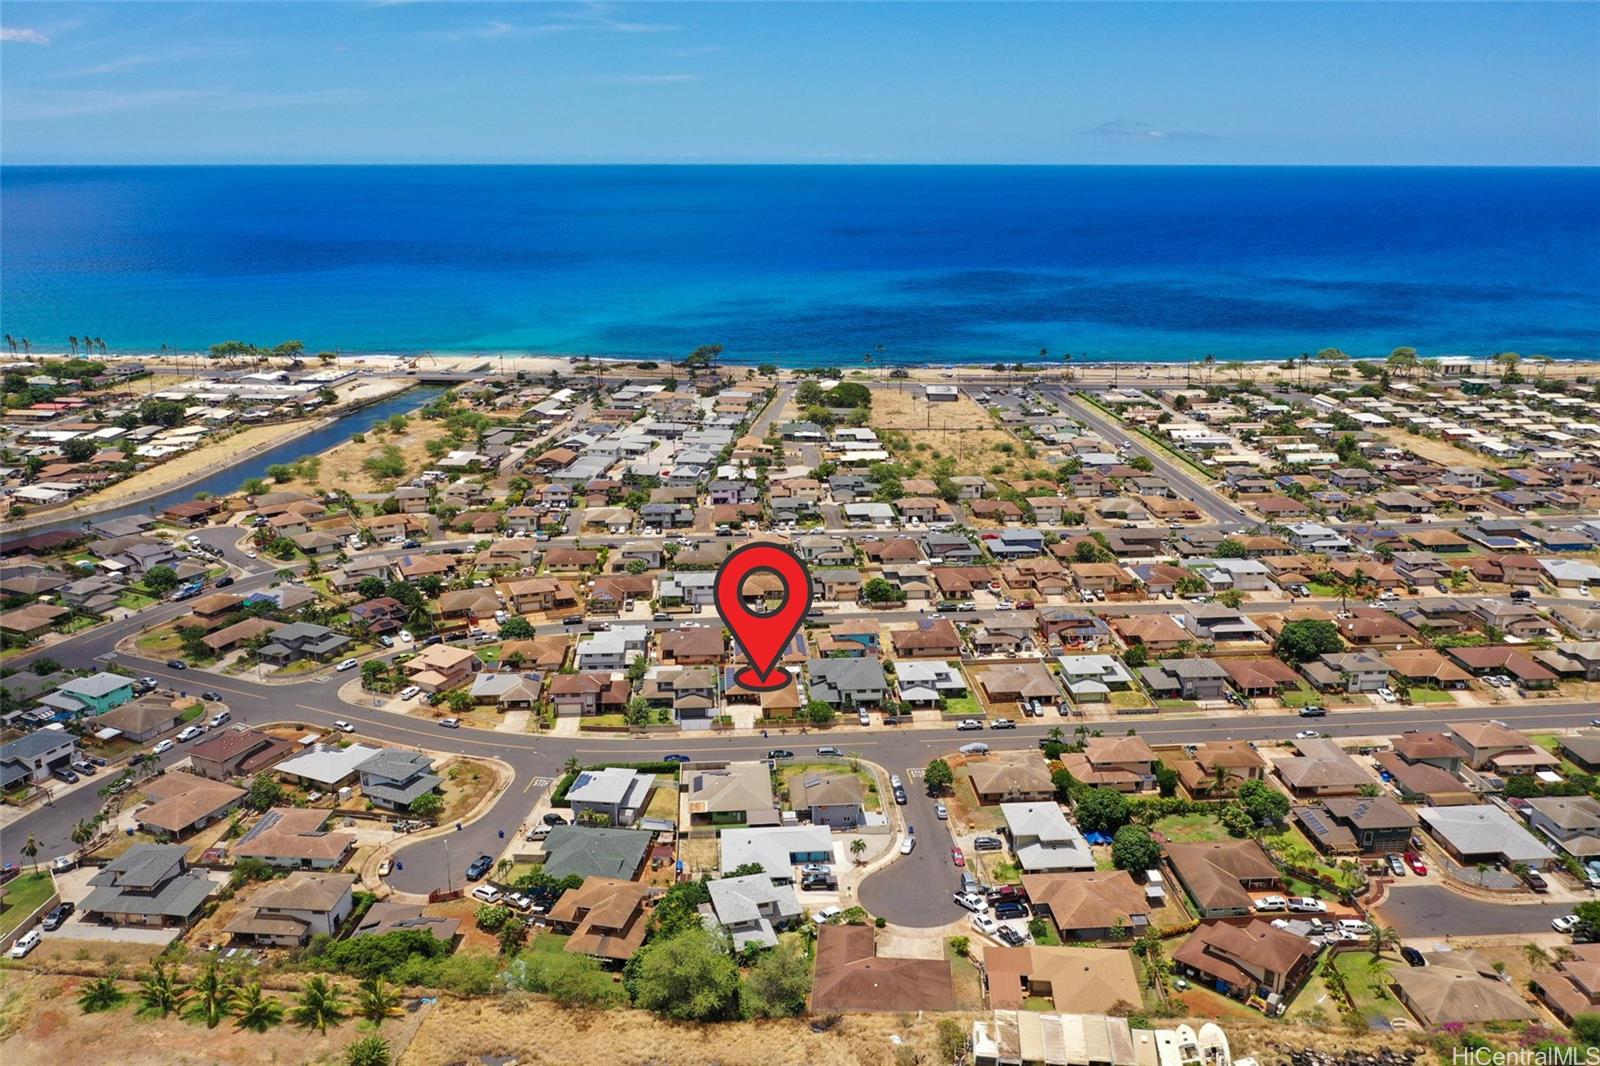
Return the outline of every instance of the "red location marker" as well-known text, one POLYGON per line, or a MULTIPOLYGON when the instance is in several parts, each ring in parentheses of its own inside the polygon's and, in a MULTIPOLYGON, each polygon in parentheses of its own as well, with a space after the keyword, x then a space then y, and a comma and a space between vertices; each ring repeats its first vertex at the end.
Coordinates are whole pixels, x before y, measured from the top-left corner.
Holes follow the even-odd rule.
POLYGON ((751 665, 737 673, 734 681, 748 690, 774 690, 789 684, 790 673, 776 664, 809 610, 813 599, 813 586, 805 563, 786 546, 758 542, 739 548, 729 555, 718 570, 713 593, 717 611, 751 665), (759 611, 745 605, 742 589, 748 578, 759 573, 773 573, 783 585, 783 600, 774 610, 759 611))

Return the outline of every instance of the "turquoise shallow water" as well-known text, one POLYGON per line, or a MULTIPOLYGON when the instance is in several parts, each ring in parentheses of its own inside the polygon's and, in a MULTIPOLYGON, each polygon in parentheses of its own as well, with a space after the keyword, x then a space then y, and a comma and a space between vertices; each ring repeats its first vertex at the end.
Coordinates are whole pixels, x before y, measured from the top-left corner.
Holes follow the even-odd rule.
POLYGON ((197 349, 227 338, 358 351, 518 351, 662 357, 717 341, 734 361, 837 362, 878 351, 880 362, 994 361, 1070 351, 1077 360, 1278 358, 1331 345, 1365 356, 1410 343, 1427 355, 1512 350, 1563 357, 1595 356, 1600 343, 1600 169, 960 167, 401 167, 4 168, 0 173, 0 327, 41 347, 64 347, 68 335, 98 335, 114 350, 197 349))

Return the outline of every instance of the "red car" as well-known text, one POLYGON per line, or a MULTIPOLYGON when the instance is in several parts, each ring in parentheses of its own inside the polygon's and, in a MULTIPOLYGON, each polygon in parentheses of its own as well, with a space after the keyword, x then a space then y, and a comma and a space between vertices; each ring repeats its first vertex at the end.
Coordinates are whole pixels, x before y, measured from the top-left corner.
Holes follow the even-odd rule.
POLYGON ((1034 609, 1035 606, 1034 601, 1028 600, 1020 600, 1015 602, 1014 607, 1019 610, 1029 610, 1034 609))
POLYGON ((965 866, 965 858, 962 849, 958 846, 953 846, 951 850, 951 856, 953 864, 957 867, 960 868, 965 866))
POLYGON ((1416 853, 1408 853, 1406 857, 1407 864, 1416 876, 1426 876, 1428 870, 1426 865, 1416 853))

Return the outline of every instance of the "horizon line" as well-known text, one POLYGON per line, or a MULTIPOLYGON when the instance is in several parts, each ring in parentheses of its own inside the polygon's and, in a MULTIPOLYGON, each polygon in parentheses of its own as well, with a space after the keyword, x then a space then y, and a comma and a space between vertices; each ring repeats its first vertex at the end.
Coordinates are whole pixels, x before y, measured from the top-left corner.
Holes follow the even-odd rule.
POLYGON ((48 161, 8 162, 0 159, 0 170, 34 168, 140 168, 355 167, 638 167, 681 168, 700 167, 753 168, 765 167, 952 168, 1062 169, 1073 168, 1182 169, 1329 169, 1599 170, 1600 162, 1588 163, 1232 163, 1132 162, 967 162, 836 160, 734 160, 712 161, 609 160, 574 161, 504 160, 415 160, 227 161, 48 161))

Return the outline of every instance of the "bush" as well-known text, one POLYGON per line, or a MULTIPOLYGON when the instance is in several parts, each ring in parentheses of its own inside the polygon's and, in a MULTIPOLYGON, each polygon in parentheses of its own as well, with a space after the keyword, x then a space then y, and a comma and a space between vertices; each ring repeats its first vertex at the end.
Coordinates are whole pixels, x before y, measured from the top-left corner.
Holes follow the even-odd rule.
POLYGON ((361 977, 383 977, 401 984, 429 984, 433 975, 428 964, 449 954, 451 945, 436 938, 429 932, 417 930, 401 930, 334 942, 323 951, 318 962, 320 968, 361 977), (399 976, 409 969, 414 973, 410 980, 399 976))

